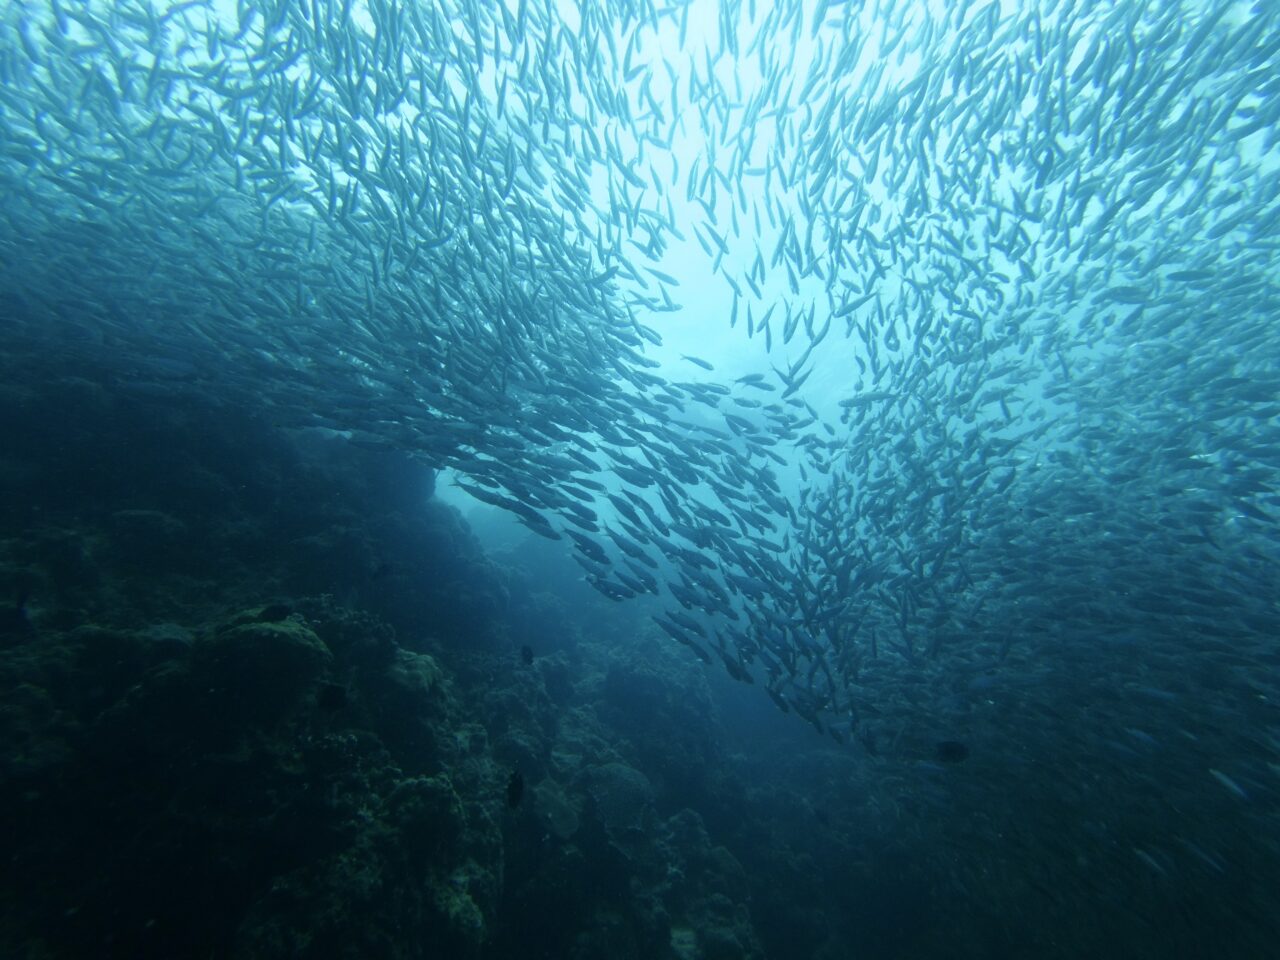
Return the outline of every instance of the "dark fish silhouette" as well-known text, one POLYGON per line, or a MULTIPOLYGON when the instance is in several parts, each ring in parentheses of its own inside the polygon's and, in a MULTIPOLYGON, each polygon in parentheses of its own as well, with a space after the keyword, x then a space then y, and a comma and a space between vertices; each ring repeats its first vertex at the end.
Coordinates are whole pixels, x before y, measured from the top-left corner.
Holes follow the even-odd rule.
POLYGON ((525 665, 532 665, 534 661, 534 653, 530 646, 524 645, 520 648, 520 653, 522 661, 525 665))

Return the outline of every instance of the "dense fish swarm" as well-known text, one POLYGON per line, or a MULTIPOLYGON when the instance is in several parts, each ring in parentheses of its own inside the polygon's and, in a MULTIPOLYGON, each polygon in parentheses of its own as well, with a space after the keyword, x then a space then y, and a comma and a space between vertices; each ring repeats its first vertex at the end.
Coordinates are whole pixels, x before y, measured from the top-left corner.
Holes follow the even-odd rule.
MULTIPOLYGON (((72 369, 134 391, 196 391, 221 404, 257 404, 274 423, 347 432, 354 441, 413 452, 544 536, 569 541, 590 582, 609 597, 660 596, 660 629, 837 740, 858 739, 872 752, 929 756, 962 725, 972 737, 1028 744, 1035 728, 1072 723, 1059 743, 1064 805, 1094 788, 1071 775, 1087 762, 1123 769, 1135 752, 1176 750, 1183 759, 1159 791, 1196 810, 1206 789, 1260 817, 1275 805, 1280 723, 1275 715, 1280 494, 1280 164, 1280 8, 1261 2, 873 3, 420 2, 387 0, 18 2, 0 13, 0 285, 6 354, 36 369, 72 369), (674 253, 724 286, 723 326, 763 340, 761 371, 719 383, 711 362, 687 356, 699 379, 679 382, 652 356, 663 314, 677 312, 674 253), (839 384, 838 403, 822 403, 818 382, 839 384)), ((1180 864, 1221 873, 1207 840, 1158 837, 1131 851, 1135 868, 1159 877, 1180 864)))

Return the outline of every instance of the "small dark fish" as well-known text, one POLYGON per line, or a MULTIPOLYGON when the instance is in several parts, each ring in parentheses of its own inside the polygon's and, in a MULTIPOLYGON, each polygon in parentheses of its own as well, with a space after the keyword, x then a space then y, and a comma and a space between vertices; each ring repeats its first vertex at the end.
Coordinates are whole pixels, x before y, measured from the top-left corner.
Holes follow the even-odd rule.
POLYGON ((682 355, 682 358, 705 370, 712 371, 714 370, 714 366, 709 362, 700 358, 688 355, 682 355))
POLYGON ((534 653, 530 646, 524 644, 520 649, 521 661, 527 666, 531 666, 534 661, 534 653))
POLYGON ((588 282, 589 286, 597 287, 601 286, 613 278, 618 273, 619 267, 615 265, 609 268, 602 273, 590 279, 588 282))
POLYGON ((958 763, 967 759, 971 753, 968 747, 964 742, 952 740, 938 742, 935 748, 935 759, 940 762, 947 763, 958 763))
POLYGON ((524 778, 520 771, 517 770, 512 772, 508 780, 506 790, 506 797, 508 808, 513 809, 519 807, 523 798, 524 790, 524 778))

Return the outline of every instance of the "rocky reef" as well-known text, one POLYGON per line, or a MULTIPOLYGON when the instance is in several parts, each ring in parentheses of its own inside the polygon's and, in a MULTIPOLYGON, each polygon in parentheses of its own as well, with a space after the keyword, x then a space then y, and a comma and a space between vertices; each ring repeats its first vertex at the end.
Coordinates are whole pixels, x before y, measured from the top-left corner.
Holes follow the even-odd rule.
MULTIPOLYGON (((8 855, 0 872, 0 955, 36 960, 354 958, 729 960, 1102 955, 1115 931, 1132 929, 1120 888, 1055 884, 1052 851, 1070 810, 1044 806, 1056 783, 1052 758, 975 754, 953 763, 910 729, 886 744, 834 744, 659 636, 642 599, 614 604, 590 589, 560 546, 535 537, 479 540, 428 468, 326 431, 289 431, 196 394, 158 398, 58 374, 25 379, 9 368, 0 397, 6 440, 0 462, 0 809, 8 855), (1118 905, 1096 929, 1072 920, 1095 901, 1118 905), (994 850, 987 839, 1021 816, 1020 845, 994 850)), ((1161 904, 1167 893, 1148 879, 1125 904, 1161 904)), ((1162 958, 1135 935, 1130 956, 1162 958)), ((1246 883, 1244 870, 1215 882, 1246 883)))
POLYGON ((284 433, 208 405, 112 395, 70 378, 3 397, 15 430, 2 467, 12 492, 0 510, 0 590, 14 591, 0 630, 0 812, 10 831, 10 856, 1 878, 0 947, 12 957, 400 957, 747 958, 763 956, 745 868, 703 819, 718 816, 717 786, 727 774, 706 679, 642 630, 621 650, 594 630, 617 613, 598 598, 556 596, 521 570, 528 557, 487 558, 457 512, 432 499, 433 476, 423 468, 333 437, 284 433))

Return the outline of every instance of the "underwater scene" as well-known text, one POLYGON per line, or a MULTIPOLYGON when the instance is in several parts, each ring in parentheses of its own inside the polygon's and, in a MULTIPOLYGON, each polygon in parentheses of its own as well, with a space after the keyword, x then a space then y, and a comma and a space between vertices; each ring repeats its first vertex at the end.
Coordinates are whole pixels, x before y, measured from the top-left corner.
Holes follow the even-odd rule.
POLYGON ((0 957, 22 960, 1110 960, 1266 960, 1280 957, 1280 3, 1251 0, 5 0, 0 7, 0 957))

